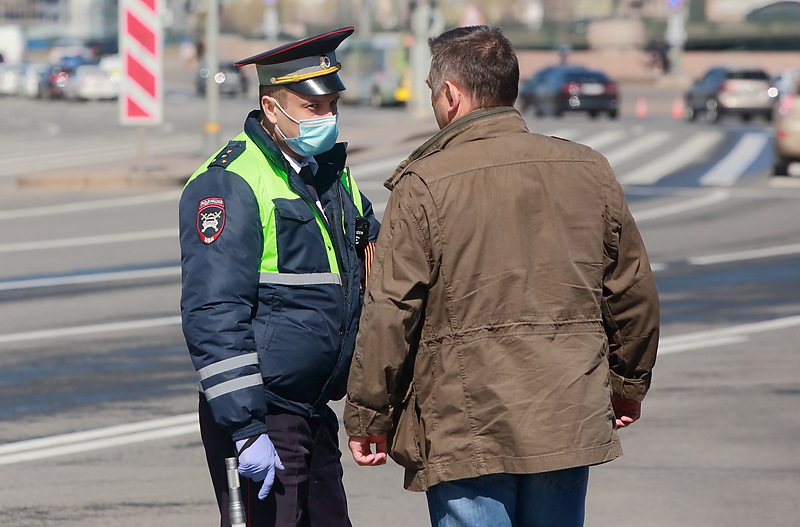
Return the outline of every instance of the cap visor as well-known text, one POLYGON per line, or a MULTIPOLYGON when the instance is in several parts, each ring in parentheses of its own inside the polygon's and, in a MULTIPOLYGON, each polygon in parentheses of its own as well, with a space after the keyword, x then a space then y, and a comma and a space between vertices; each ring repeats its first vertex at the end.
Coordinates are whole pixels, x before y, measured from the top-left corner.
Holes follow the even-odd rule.
POLYGON ((340 78, 335 72, 331 74, 309 79, 299 82, 286 85, 286 88, 298 93, 305 95, 325 95, 342 91, 346 89, 340 78))

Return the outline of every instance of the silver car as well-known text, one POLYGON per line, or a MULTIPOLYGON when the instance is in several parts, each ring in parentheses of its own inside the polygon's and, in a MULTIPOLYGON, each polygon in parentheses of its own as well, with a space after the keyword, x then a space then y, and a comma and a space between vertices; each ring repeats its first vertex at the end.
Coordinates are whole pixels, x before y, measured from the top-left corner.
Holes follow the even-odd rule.
POLYGON ((700 115, 705 115, 710 121, 718 121, 727 115, 737 115, 744 121, 748 121, 754 116, 761 116, 768 121, 771 120, 773 110, 779 91, 771 84, 769 76, 764 70, 756 67, 718 67, 712 68, 702 77, 692 84, 684 95, 684 112, 687 120, 694 120, 700 115))

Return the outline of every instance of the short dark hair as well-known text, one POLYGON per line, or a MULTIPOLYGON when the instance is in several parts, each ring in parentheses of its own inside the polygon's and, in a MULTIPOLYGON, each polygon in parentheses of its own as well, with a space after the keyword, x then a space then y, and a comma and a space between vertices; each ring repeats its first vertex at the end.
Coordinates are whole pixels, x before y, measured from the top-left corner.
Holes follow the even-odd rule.
POLYGON ((519 74, 518 60, 512 45, 499 28, 480 25, 455 28, 428 40, 431 53, 431 62, 429 80, 431 90, 436 94, 440 92, 446 81, 451 81, 470 94, 480 107, 510 106, 514 104, 518 94, 519 74))
POLYGON ((259 108, 260 106, 260 102, 264 95, 269 96, 277 100, 281 104, 285 104, 286 100, 286 95, 285 90, 287 89, 283 86, 277 85, 263 85, 259 84, 259 108))

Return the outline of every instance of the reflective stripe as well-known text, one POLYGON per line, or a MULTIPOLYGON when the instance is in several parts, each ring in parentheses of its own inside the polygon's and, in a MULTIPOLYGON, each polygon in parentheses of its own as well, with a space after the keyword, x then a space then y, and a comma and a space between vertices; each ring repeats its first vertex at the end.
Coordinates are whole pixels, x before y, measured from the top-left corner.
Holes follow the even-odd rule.
POLYGON ((204 389, 204 392, 207 400, 211 400, 215 398, 238 390, 255 386, 260 386, 264 383, 260 374, 253 374, 223 382, 212 387, 204 389))
POLYGON ((335 273, 305 273, 301 274, 287 273, 261 272, 259 283, 268 283, 286 285, 304 285, 327 284, 342 284, 340 275, 335 273))
POLYGON ((250 365, 258 364, 258 357, 257 353, 250 353, 248 354, 229 358, 202 368, 197 371, 201 381, 209 377, 238 368, 250 365))

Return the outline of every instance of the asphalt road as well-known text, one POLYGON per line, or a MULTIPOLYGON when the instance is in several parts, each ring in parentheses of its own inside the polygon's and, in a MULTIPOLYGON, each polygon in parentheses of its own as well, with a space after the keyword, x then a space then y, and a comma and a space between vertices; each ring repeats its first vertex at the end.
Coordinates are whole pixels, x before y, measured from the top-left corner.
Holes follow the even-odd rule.
MULTIPOLYGON (((0 173, 0 224, 3 230, 0 263, 0 523, 9 526, 215 526, 215 508, 196 426, 195 377, 178 326, 179 270, 176 223, 177 185, 149 188, 16 187, 13 182, 31 172, 71 175, 99 166, 125 165, 136 152, 134 131, 116 126, 114 108, 107 105, 1 100, 0 112, 15 118, 0 133, 7 155, 0 173)), ((796 446, 800 431, 800 356, 800 186, 798 179, 769 177, 771 135, 764 123, 687 124, 669 116, 670 94, 642 90, 663 110, 641 118, 625 111, 620 121, 588 121, 581 116, 529 121, 530 129, 583 142, 605 153, 623 183, 653 261, 663 305, 663 337, 653 385, 640 422, 622 432, 625 457, 591 472, 587 527, 796 525, 800 504, 800 457, 796 446)), ((343 108, 342 129, 352 148, 351 165, 365 192, 380 210, 389 195, 381 185, 394 165, 431 133, 431 119, 409 120, 402 109, 343 108)), ((359 468, 345 455, 345 478, 354 525, 394 527, 427 524, 424 496, 403 491, 398 467, 359 468)), ((203 102, 177 88, 169 96, 166 124, 147 132, 151 148, 202 157, 203 102)), ((246 99, 224 101, 223 135, 235 135, 250 104, 246 99)))

